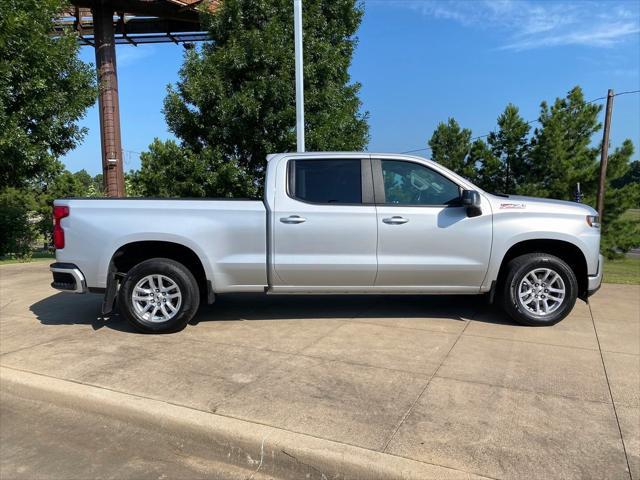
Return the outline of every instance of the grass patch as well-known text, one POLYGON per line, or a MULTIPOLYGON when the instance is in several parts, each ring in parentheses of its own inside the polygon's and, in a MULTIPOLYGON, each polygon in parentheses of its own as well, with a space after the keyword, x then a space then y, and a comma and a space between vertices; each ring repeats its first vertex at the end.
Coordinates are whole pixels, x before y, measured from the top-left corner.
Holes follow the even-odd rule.
POLYGON ((38 252, 33 252, 32 257, 28 259, 16 258, 12 256, 0 256, 0 265, 22 263, 29 263, 35 261, 49 261, 55 258, 55 254, 51 252, 43 251, 36 251, 38 252))
POLYGON ((607 283, 628 284, 640 285, 640 258, 622 258, 624 259, 608 260, 605 259, 604 268, 604 277, 603 281, 607 283))
POLYGON ((628 219, 633 221, 640 222, 640 209, 628 209, 622 216, 622 218, 628 219))

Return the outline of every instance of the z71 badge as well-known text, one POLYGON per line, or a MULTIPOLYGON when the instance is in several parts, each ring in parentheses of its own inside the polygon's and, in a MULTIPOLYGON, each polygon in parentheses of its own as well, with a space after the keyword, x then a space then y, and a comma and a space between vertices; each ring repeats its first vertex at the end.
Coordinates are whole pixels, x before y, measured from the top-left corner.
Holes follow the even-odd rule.
POLYGON ((526 208, 526 204, 524 203, 501 203, 500 205, 500 209, 524 209, 526 208))

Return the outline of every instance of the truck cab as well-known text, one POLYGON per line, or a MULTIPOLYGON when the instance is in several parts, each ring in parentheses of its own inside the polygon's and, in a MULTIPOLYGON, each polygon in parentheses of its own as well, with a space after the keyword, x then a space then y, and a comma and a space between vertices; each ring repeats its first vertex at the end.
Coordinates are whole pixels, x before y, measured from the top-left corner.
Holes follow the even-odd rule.
POLYGON ((270 246, 272 290, 282 292, 369 293, 373 292, 418 293, 479 293, 490 260, 492 235, 492 209, 489 201, 480 194, 473 216, 468 215, 469 207, 462 202, 463 191, 474 189, 467 181, 450 172, 411 157, 359 154, 330 154, 320 158, 315 154, 279 155, 269 160, 269 166, 274 175, 268 176, 265 195, 273 241, 270 246))

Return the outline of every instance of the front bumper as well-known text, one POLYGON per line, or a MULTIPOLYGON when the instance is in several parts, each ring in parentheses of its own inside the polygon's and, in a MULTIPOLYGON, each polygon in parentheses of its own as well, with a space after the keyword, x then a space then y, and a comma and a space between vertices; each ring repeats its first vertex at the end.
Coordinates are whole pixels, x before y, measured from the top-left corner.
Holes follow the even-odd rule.
POLYGON ((603 275, 604 259, 602 255, 599 255, 598 267, 596 275, 589 275, 588 278, 587 292, 587 296, 590 296, 597 292, 601 286, 603 275))
POLYGON ((57 262, 50 265, 50 270, 53 276, 53 281, 51 284, 52 287, 59 290, 76 293, 87 293, 87 288, 86 281, 84 276, 80 270, 75 264, 69 263, 61 263, 57 262))

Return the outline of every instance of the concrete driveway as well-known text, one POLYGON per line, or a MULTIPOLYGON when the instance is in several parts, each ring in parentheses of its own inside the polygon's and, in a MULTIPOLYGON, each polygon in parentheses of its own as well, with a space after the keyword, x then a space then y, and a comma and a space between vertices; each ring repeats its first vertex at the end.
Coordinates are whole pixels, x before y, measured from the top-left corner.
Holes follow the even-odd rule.
POLYGON ((7 371, 29 373, 162 402, 210 415, 242 420, 257 427, 270 427, 370 453, 381 462, 407 459, 432 467, 433 477, 467 478, 472 474, 493 478, 640 478, 640 286, 604 285, 588 306, 580 301, 571 316, 552 328, 517 327, 496 310, 471 297, 364 296, 352 297, 325 296, 315 297, 222 296, 214 306, 202 308, 195 323, 179 334, 154 336, 135 334, 120 317, 99 318, 100 296, 56 293, 51 287, 47 263, 0 266, 0 365, 7 371))

